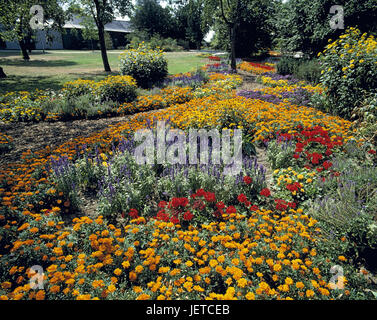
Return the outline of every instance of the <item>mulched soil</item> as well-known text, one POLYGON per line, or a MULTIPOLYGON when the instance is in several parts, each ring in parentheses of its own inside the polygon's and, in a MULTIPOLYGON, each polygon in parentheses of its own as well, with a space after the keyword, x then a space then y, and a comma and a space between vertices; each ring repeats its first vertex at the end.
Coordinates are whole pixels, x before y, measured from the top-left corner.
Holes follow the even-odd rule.
POLYGON ((24 122, 5 124, 0 124, 0 131, 12 137, 13 139, 14 148, 9 152, 0 156, 0 166, 12 162, 19 162, 22 154, 30 149, 33 152, 44 148, 48 146, 52 147, 56 147, 79 136, 87 137, 96 132, 102 131, 111 125, 127 120, 128 116, 123 116, 121 117, 117 117, 89 120, 60 121, 54 122, 24 123, 24 122))

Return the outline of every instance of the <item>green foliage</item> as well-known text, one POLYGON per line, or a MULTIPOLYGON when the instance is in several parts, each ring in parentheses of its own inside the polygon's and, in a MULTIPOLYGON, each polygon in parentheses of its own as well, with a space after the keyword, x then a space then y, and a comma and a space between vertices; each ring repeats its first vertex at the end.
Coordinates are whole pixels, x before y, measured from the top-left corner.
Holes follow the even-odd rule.
POLYGON ((108 76, 107 78, 99 82, 97 85, 95 92, 101 102, 108 101, 113 101, 118 103, 131 102, 135 100, 137 96, 137 87, 135 79, 129 76, 108 76))
POLYGON ((274 140, 269 142, 267 150, 267 156, 272 169, 287 168, 294 165, 294 160, 292 156, 295 150, 295 144, 290 141, 283 141, 274 140))
POLYGON ((157 0, 138 0, 136 3, 135 9, 131 19, 132 24, 137 30, 145 32, 150 37, 156 34, 160 35, 162 37, 169 37, 173 28, 173 18, 169 8, 168 7, 164 8, 161 6, 157 0))
POLYGON ((297 59, 292 57, 282 57, 276 65, 277 73, 281 74, 282 75, 293 75, 296 71, 298 68, 299 63, 297 59))
POLYGON ((78 118, 80 119, 91 118, 96 118, 103 114, 111 114, 112 108, 114 107, 115 103, 111 101, 107 103, 102 103, 92 94, 84 94, 76 97, 72 96, 65 97, 58 99, 48 99, 44 100, 41 104, 42 110, 46 115, 47 113, 54 114, 58 114, 60 119, 66 120, 78 118))
POLYGON ((129 75, 136 79, 138 86, 145 88, 149 88, 156 84, 160 83, 164 80, 168 73, 167 65, 167 61, 162 51, 160 50, 153 50, 143 43, 136 48, 127 50, 120 55, 120 73, 123 75, 129 75))
POLYGON ((375 221, 375 209, 377 205, 377 170, 375 166, 367 165, 358 166, 358 162, 348 157, 339 157, 334 160, 334 169, 341 172, 340 177, 330 177, 323 182, 318 184, 318 192, 325 196, 315 199, 309 206, 309 213, 323 224, 322 230, 331 238, 335 236, 346 236, 349 254, 355 259, 364 254, 364 249, 377 248, 377 225, 375 221))
POLYGON ((314 60, 307 60, 300 63, 295 72, 294 75, 296 78, 304 80, 314 84, 318 84, 320 81, 320 71, 321 73, 320 65, 316 59, 312 59, 314 60))
MULTIPOLYGON (((332 29, 330 26, 330 21, 335 15, 330 13, 330 7, 336 4, 333 1, 329 0, 291 0, 280 4, 276 4, 277 8, 275 17, 277 26, 277 36, 275 39, 276 44, 282 51, 289 52, 301 51, 310 56, 313 57, 324 48, 329 38, 339 36, 343 30, 341 29, 332 29)), ((377 28, 375 22, 377 18, 377 7, 374 0, 359 1, 357 0, 338 0, 336 5, 344 6, 344 24, 347 26, 356 26, 364 32, 376 32, 377 28)))
POLYGON ((355 108, 354 112, 353 117, 357 119, 356 128, 357 126, 358 134, 361 135, 365 139, 374 145, 377 145, 377 92, 366 97, 362 104, 359 108, 355 108))
POLYGON ((205 3, 205 18, 216 32, 212 45, 217 49, 231 51, 231 46, 232 40, 230 36, 230 28, 234 23, 234 39, 235 53, 236 57, 247 57, 265 50, 271 45, 271 34, 273 31, 273 17, 274 15, 273 2, 263 0, 243 1, 245 0, 222 1, 224 9, 224 17, 218 0, 213 0, 205 3))
POLYGON ((282 75, 287 75, 289 74, 294 76, 295 78, 307 81, 315 84, 319 83, 321 73, 320 65, 316 59, 311 60, 303 59, 299 59, 291 57, 282 57, 276 65, 277 72, 282 75))
POLYGON ((366 33, 362 34, 358 29, 351 28, 346 31, 346 33, 328 45, 321 56, 321 83, 326 89, 326 96, 332 109, 330 110, 334 113, 344 117, 350 118, 353 113, 354 108, 361 106, 369 95, 377 91, 377 43, 372 36, 368 36, 366 33))
POLYGON ((209 30, 209 26, 202 23, 204 16, 203 7, 204 9, 205 1, 203 0, 189 0, 175 10, 176 28, 175 32, 177 39, 181 39, 180 44, 186 49, 200 49, 205 35, 209 30))
POLYGON ((145 42, 152 50, 161 49, 165 52, 178 51, 182 49, 178 44, 177 40, 169 37, 167 38, 162 38, 160 35, 156 34, 152 35, 154 36, 149 37, 147 33, 143 32, 136 32, 131 35, 130 39, 130 43, 127 48, 133 48, 137 47, 145 42))

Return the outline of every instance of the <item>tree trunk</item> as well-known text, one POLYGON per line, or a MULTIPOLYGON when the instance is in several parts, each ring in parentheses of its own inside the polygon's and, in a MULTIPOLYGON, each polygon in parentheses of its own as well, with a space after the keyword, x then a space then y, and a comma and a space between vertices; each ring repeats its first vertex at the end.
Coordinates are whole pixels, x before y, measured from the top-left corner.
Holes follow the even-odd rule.
POLYGON ((231 51, 231 57, 230 55, 231 63, 231 68, 232 72, 237 73, 236 61, 235 52, 235 47, 236 35, 235 30, 236 28, 234 23, 231 27, 230 25, 230 33, 231 51))
POLYGON ((106 46, 105 39, 104 27, 101 21, 98 24, 98 28, 99 40, 101 52, 104 68, 106 72, 111 72, 111 70, 108 59, 106 46))
POLYGON ((19 43, 19 44, 22 54, 23 59, 28 61, 29 59, 30 61, 29 53, 28 55, 27 47, 24 40, 20 40, 19 43))
POLYGON ((0 67, 0 78, 6 78, 7 77, 5 73, 4 72, 2 67, 0 67))

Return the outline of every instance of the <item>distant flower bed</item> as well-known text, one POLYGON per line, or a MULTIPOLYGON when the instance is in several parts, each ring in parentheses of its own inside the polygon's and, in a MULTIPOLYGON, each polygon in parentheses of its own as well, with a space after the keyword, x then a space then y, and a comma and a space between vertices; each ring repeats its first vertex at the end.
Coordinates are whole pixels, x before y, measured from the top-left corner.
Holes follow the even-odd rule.
POLYGON ((252 73, 256 74, 260 74, 268 72, 275 72, 275 69, 273 65, 264 63, 265 64, 259 63, 250 62, 242 61, 238 66, 239 69, 242 70, 252 73))
POLYGON ((0 120, 5 122, 32 121, 52 121, 89 118, 97 118, 117 115, 128 114, 167 107, 175 103, 183 103, 190 99, 191 91, 198 89, 210 80, 209 86, 214 90, 226 92, 235 88, 232 84, 233 77, 220 75, 221 79, 214 76, 210 79, 207 72, 203 71, 170 76, 163 85, 168 87, 160 90, 161 92, 155 95, 148 95, 136 97, 136 82, 131 76, 110 76, 103 80, 98 82, 80 79, 66 83, 61 91, 53 92, 42 91, 28 92, 10 92, 0 98, 0 120))
POLYGON ((221 61, 221 58, 217 56, 210 56, 207 58, 211 61, 221 61))

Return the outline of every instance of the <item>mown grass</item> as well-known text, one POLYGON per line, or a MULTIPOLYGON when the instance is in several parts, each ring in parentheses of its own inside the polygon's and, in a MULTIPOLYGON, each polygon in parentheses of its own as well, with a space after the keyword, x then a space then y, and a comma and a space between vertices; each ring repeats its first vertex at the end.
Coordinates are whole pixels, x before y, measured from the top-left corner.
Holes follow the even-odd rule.
MULTIPOLYGON (((80 78, 95 80, 101 80, 109 74, 103 71, 103 66, 100 51, 65 51, 46 51, 46 54, 39 51, 32 52, 30 61, 22 61, 19 51, 4 51, 0 52, 0 64, 8 78, 0 80, 0 94, 9 91, 31 91, 37 89, 46 89, 48 88, 56 90, 62 87, 65 82, 80 78)), ((206 59, 198 58, 196 52, 168 52, 166 55, 168 62, 168 69, 170 74, 190 71, 206 63, 206 59)), ((112 74, 117 74, 119 71, 119 59, 120 50, 113 50, 108 52, 109 63, 112 69, 112 74)))

